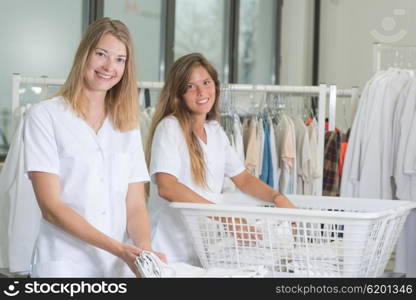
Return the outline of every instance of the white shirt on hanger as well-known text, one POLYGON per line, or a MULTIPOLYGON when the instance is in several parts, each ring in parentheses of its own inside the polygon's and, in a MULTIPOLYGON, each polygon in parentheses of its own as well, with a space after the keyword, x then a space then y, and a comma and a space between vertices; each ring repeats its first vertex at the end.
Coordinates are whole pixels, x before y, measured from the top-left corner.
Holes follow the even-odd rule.
POLYGON ((259 178, 260 174, 259 155, 259 147, 257 129, 257 122, 256 118, 252 118, 250 122, 248 136, 247 147, 245 159, 245 165, 249 173, 254 176, 259 178))
POLYGON ((245 160, 244 148, 243 135, 243 130, 242 125, 238 116, 239 115, 234 115, 233 129, 234 137, 235 144, 234 147, 238 156, 243 164, 245 160))
POLYGON ((219 123, 215 121, 205 122, 205 129, 207 137, 207 144, 200 141, 203 150, 206 169, 206 179, 209 190, 195 184, 192 178, 189 153, 182 130, 177 119, 172 116, 163 119, 156 128, 152 143, 150 170, 152 181, 150 188, 149 210, 152 224, 152 247, 157 251, 163 252, 167 257, 169 263, 176 262, 183 262, 199 266, 199 260, 194 250, 190 236, 177 210, 169 206, 170 202, 159 196, 155 182, 155 174, 160 172, 167 173, 176 177, 178 181, 203 197, 215 203, 220 202, 224 176, 233 177, 244 171, 244 166, 231 146, 227 137, 219 123))
POLYGON ((265 139, 264 132, 263 120, 264 119, 260 118, 257 123, 257 138, 258 138, 257 142, 259 146, 259 151, 258 156, 259 154, 258 162, 259 160, 258 169, 258 173, 257 178, 258 176, 259 178, 262 173, 263 160, 264 148, 265 139))
POLYGON ((381 140, 378 134, 380 128, 381 110, 383 105, 384 97, 387 91, 387 87, 392 75, 390 71, 386 76, 374 82, 372 86, 373 93, 367 104, 366 109, 364 127, 360 128, 363 132, 363 138, 361 142, 361 145, 359 177, 358 196, 368 198, 381 198, 380 178, 382 165, 380 161, 380 154, 381 140))
POLYGON ((294 193, 294 186, 290 186, 291 182, 295 181, 296 177, 296 142, 294 126, 292 121, 287 115, 282 115, 275 132, 278 151, 279 156, 278 158, 279 162, 279 166, 281 169, 280 180, 279 182, 280 192, 285 193, 294 193))
POLYGON ((139 125, 140 123, 140 132, 142 137, 143 145, 147 145, 147 137, 149 133, 150 127, 152 125, 152 121, 155 110, 155 108, 153 107, 149 107, 141 111, 140 116, 139 125))
MULTIPOLYGON (((37 104, 27 114, 24 132, 25 154, 25 170, 46 172, 58 175, 61 188, 61 200, 83 217, 93 226, 105 234, 121 242, 127 242, 126 221, 126 196, 129 183, 148 181, 149 178, 142 148, 140 133, 138 129, 122 132, 115 129, 108 118, 97 133, 71 110, 62 97, 57 97, 37 104)), ((32 271, 32 277, 117 277, 134 276, 125 262, 109 253, 86 243, 67 233, 42 218, 36 248, 35 259, 32 271)))
MULTIPOLYGON (((394 196, 391 187, 391 178, 393 174, 396 188, 395 196, 401 200, 414 200, 412 189, 416 189, 416 176, 410 176, 404 172, 405 168, 406 151, 413 151, 409 145, 413 143, 411 134, 415 108, 416 86, 415 81, 411 82, 412 75, 407 70, 389 69, 389 70, 376 73, 367 84, 360 101, 356 117, 354 121, 345 160, 341 188, 341 196, 347 196, 390 199, 394 196)), ((411 277, 416 275, 416 267, 414 257, 414 250, 416 246, 414 235, 415 214, 410 213, 400 237, 396 250, 396 264, 395 271, 406 273, 411 277)))
POLYGON ((352 126, 348 145, 345 157, 340 192, 341 196, 346 197, 359 197, 360 177, 361 174, 363 149, 362 143, 364 142, 366 134, 367 122, 367 116, 372 111, 368 109, 369 104, 375 99, 374 93, 378 90, 374 87, 379 80, 389 75, 389 71, 382 71, 377 73, 367 82, 358 105, 357 112, 352 126))
MULTIPOLYGON (((393 132, 395 139, 393 144, 395 156, 394 159, 394 180, 396 188, 396 197, 401 200, 409 200, 416 201, 416 175, 408 171, 412 166, 409 156, 413 155, 416 150, 414 145, 416 120, 416 101, 416 79, 411 79, 403 90, 398 100, 394 118, 394 128, 393 132)), ((416 223, 416 211, 412 210, 409 214, 404 225, 396 247, 395 264, 395 272, 405 273, 407 277, 416 277, 416 261, 415 257, 416 241, 415 229, 416 223)))
MULTIPOLYGON (((415 98, 408 97, 407 102, 413 103, 413 108, 410 104, 409 111, 410 116, 411 120, 412 118, 410 127, 406 128, 407 133, 408 131, 407 137, 405 137, 405 141, 406 141, 404 158, 403 167, 403 172, 408 175, 412 176, 416 176, 416 102, 411 100, 415 98)), ((411 82, 415 85, 416 83, 414 78, 411 82)), ((412 199, 416 201, 415 197, 412 199)))
POLYGON ((293 120, 295 131, 296 140, 296 144, 297 172, 297 187, 296 194, 304 194, 304 184, 308 184, 311 180, 310 167, 311 154, 309 141, 309 137, 306 126, 302 120, 298 117, 293 120))
POLYGON ((318 195, 322 188, 319 184, 319 180, 318 179, 322 176, 321 171, 322 170, 320 164, 319 156, 318 143, 317 123, 314 118, 307 128, 309 139, 310 151, 311 155, 310 164, 310 181, 304 184, 304 194, 314 195, 318 195))
POLYGON ((406 151, 404 159, 404 173, 405 173, 409 175, 416 175, 416 114, 414 114, 412 124, 411 126, 412 130, 410 130, 409 135, 407 139, 406 151))
MULTIPOLYGON (((231 141, 231 146, 233 147, 241 162, 244 163, 245 159, 244 149, 243 134, 243 130, 241 122, 237 114, 234 114, 233 119, 233 126, 232 139, 235 143, 233 145, 231 141)), ((225 177, 223 186, 222 191, 224 193, 229 193, 236 192, 237 188, 233 182, 229 177, 225 177)))
POLYGON ((30 270, 32 255, 40 224, 41 216, 40 210, 37 203, 31 182, 24 172, 24 146, 23 139, 24 117, 27 106, 22 106, 15 115, 15 123, 17 124, 5 163, 0 174, 0 268, 9 273, 28 274, 30 270))
POLYGON ((415 112, 416 106, 414 99, 416 98, 416 80, 414 79, 409 82, 406 89, 404 89, 398 100, 398 103, 395 112, 395 123, 396 127, 394 132, 396 137, 395 144, 395 148, 396 154, 394 158, 394 176, 396 188, 396 195, 398 199, 405 200, 411 200, 416 201, 416 198, 412 198, 412 178, 411 174, 406 173, 405 170, 407 166, 405 163, 407 150, 411 151, 416 149, 407 149, 408 143, 409 143, 408 139, 411 138, 411 133, 416 130, 412 125, 414 118, 416 118, 415 112))
POLYGON ((405 70, 395 70, 390 83, 389 83, 387 92, 384 98, 383 111, 382 111, 380 131, 381 147, 381 189, 382 193, 381 195, 383 199, 393 199, 392 180, 391 178, 393 174, 394 156, 393 134, 394 128, 394 110, 396 109, 400 95, 406 87, 411 78, 411 76, 409 72, 405 70))

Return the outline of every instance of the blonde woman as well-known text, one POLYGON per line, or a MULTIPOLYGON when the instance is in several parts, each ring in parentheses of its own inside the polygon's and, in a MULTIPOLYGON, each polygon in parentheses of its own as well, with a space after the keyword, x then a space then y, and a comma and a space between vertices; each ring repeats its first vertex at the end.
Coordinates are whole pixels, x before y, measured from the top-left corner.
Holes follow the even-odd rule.
POLYGON ((103 18, 92 24, 87 30, 78 48, 72 68, 64 85, 56 97, 39 103, 28 112, 25 122, 24 136, 25 150, 25 169, 31 179, 37 200, 43 216, 35 249, 31 277, 126 277, 138 275, 133 261, 143 249, 152 251, 148 218, 144 195, 144 183, 149 179, 138 129, 137 89, 131 36, 126 26, 119 21, 103 18))
POLYGON ((292 203, 284 196, 248 173, 232 148, 226 135, 218 122, 218 103, 220 88, 216 69, 200 54, 194 53, 182 57, 175 62, 168 74, 155 114, 149 135, 149 143, 146 150, 150 164, 150 173, 152 181, 150 189, 149 209, 152 222, 152 244, 155 249, 166 254, 168 262, 184 262, 195 265, 199 265, 199 261, 194 251, 189 237, 177 211, 168 207, 171 202, 215 203, 222 188, 224 176, 229 176, 240 190, 265 201, 273 203, 280 207, 294 207, 292 203))

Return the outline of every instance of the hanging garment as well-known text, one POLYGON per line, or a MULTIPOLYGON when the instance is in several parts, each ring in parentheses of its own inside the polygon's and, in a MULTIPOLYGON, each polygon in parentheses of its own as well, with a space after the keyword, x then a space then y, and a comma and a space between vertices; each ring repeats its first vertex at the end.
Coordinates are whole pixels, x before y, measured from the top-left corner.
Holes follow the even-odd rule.
POLYGON ((343 177, 341 185, 341 196, 348 196, 385 199, 392 199, 392 191, 391 178, 393 171, 393 159, 394 139, 393 132, 395 132, 393 119, 396 106, 400 95, 411 77, 410 73, 406 71, 395 69, 390 69, 387 71, 379 72, 368 82, 361 98, 355 119, 352 128, 344 164, 343 177))
POLYGON ((141 111, 140 118, 139 126, 142 138, 143 144, 143 146, 147 145, 148 136, 150 129, 155 109, 154 107, 150 107, 141 111))
POLYGON ((248 118, 244 118, 242 126, 243 132, 243 136, 244 152, 246 158, 248 145, 249 137, 250 125, 250 121, 248 118))
POLYGON ((244 162, 245 160, 244 144, 243 137, 243 130, 242 125, 239 118, 237 114, 234 114, 233 121, 233 132, 235 144, 235 150, 239 158, 240 158, 241 162, 244 162))
POLYGON ((24 173, 24 148, 23 139, 24 115, 27 107, 21 107, 16 119, 17 126, 3 167, 0 174, 0 268, 8 273, 29 274, 34 246, 39 230, 41 215, 30 180, 24 173))
MULTIPOLYGON (((416 80, 412 79, 402 93, 399 98, 395 113, 394 122, 395 128, 393 131, 395 135, 394 146, 394 152, 395 156, 393 170, 394 168, 394 197, 403 200, 409 200, 416 201, 416 175, 411 172, 412 162, 409 156, 412 156, 416 150, 414 143, 416 127, 415 121, 416 119, 416 104, 414 100, 416 99, 416 80)), ((407 277, 416 277, 416 261, 415 257, 416 245, 416 237, 415 233, 416 219, 416 211, 412 210, 408 215, 396 247, 395 260, 395 272, 405 273, 407 277)))
MULTIPOLYGON (((360 100, 355 120, 354 120, 344 162, 341 186, 341 196, 347 196, 384 199, 416 200, 412 191, 416 183, 416 177, 405 172, 406 167, 412 164, 404 162, 408 158, 407 153, 414 153, 416 149, 412 149, 413 137, 409 135, 415 131, 413 121, 415 108, 416 88, 412 72, 392 68, 386 71, 379 72, 367 83, 360 100)), ((416 262, 409 257, 409 253, 414 253, 416 246, 414 239, 414 228, 410 229, 409 225, 405 225, 396 250, 396 269, 409 274, 416 274, 416 262)), ((414 215, 410 214, 405 224, 412 224, 414 215)))
POLYGON ((405 172, 406 168, 411 166, 405 163, 407 151, 416 151, 409 142, 409 138, 412 138, 412 132, 416 131, 416 129, 413 122, 416 117, 415 108, 416 110, 416 105, 414 99, 416 99, 416 79, 412 79, 408 84, 399 97, 395 112, 394 123, 395 127, 393 131, 395 132, 394 141, 394 149, 395 153, 393 170, 394 180, 396 190, 395 197, 402 200, 411 200, 416 201, 416 197, 412 197, 412 174, 405 172))
POLYGON ((249 173, 254 176, 257 177, 259 176, 259 151, 260 151, 259 147, 257 131, 257 122, 254 118, 250 121, 250 125, 248 139, 246 156, 245 163, 246 168, 249 173))
MULTIPOLYGON (((242 125, 239 118, 237 114, 233 114, 233 135, 234 145, 232 145, 232 146, 237 154, 241 162, 244 163, 245 159, 244 147, 243 136, 243 130, 242 125)), ((224 180, 223 188, 222 189, 222 193, 231 193, 236 192, 237 188, 233 182, 229 177, 225 177, 224 180)))
POLYGON ((297 194, 304 194, 304 185, 310 184, 311 180, 311 168, 310 170, 311 153, 309 140, 309 136, 305 125, 303 121, 299 118, 294 118, 293 120, 295 131, 296 139, 296 143, 297 177, 297 194))
POLYGON ((310 152, 311 155, 310 160, 310 180, 304 184, 304 194, 309 195, 318 195, 321 191, 321 186, 319 186, 319 180, 322 176, 322 168, 321 168, 319 152, 318 147, 318 136, 317 132, 318 128, 317 125, 316 120, 313 119, 307 127, 308 134, 309 138, 310 152))
POLYGON ((412 130, 410 130, 409 135, 407 139, 407 143, 405 147, 404 166, 404 173, 411 176, 416 175, 416 121, 416 115, 414 112, 412 124, 411 126, 412 130))
POLYGON ((259 149, 258 155, 259 153, 258 164, 257 177, 259 178, 261 174, 263 163, 264 146, 265 140, 264 127, 262 118, 259 118, 257 124, 257 141, 259 149))
POLYGON ((377 73, 366 83, 360 100, 358 104, 356 115, 352 125, 348 148, 345 157, 341 187, 341 196, 346 197, 359 197, 360 173, 361 166, 360 163, 361 151, 362 147, 361 144, 363 141, 366 128, 367 102, 373 101, 375 99, 374 94, 375 90, 373 84, 384 77, 388 75, 388 71, 382 71, 377 73))
POLYGON ((232 147, 235 149, 235 145, 234 128, 234 113, 224 113, 226 114, 222 114, 220 120, 220 124, 222 127, 232 147))
POLYGON ((293 123, 290 118, 283 114, 279 123, 276 127, 275 133, 276 135, 276 142, 278 150, 279 155, 278 159, 281 172, 279 183, 280 191, 283 193, 289 194, 294 192, 293 182, 296 175, 296 143, 295 132, 294 128, 293 123))
POLYGON ((269 131, 270 141, 271 161, 273 172, 273 184, 272 186, 274 189, 279 191, 279 182, 280 174, 281 170, 278 165, 278 157, 276 143, 275 131, 275 127, 270 117, 268 119, 269 127, 270 133, 269 131))
POLYGON ((261 171, 260 180, 261 180, 270 186, 273 187, 273 169, 271 152, 270 137, 270 132, 269 125, 267 121, 268 120, 263 120, 264 137, 263 156, 262 167, 261 171))
POLYGON ((360 173, 361 182, 359 192, 360 197, 386 199, 392 199, 391 177, 393 173, 393 155, 392 148, 393 116, 399 95, 410 78, 409 73, 401 70, 392 70, 387 77, 380 81, 381 86, 375 94, 377 99, 371 109, 371 113, 368 117, 368 123, 366 131, 367 135, 363 145, 363 152, 361 158, 361 175, 360 173))

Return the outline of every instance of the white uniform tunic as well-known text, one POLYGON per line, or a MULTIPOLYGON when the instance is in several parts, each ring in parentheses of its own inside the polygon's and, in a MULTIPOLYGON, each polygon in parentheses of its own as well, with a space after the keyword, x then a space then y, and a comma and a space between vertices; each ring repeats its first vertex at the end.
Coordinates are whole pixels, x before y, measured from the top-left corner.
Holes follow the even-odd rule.
POLYGON ((155 183, 155 174, 161 172, 175 176, 177 180, 208 200, 217 203, 221 200, 219 196, 223 185, 224 176, 233 177, 244 171, 245 167, 230 144, 228 138, 218 122, 212 121, 205 123, 205 130, 207 137, 207 144, 200 141, 203 151, 206 168, 206 177, 208 190, 198 186, 193 182, 192 177, 189 153, 182 130, 177 119, 171 116, 162 120, 156 128, 152 143, 150 173, 152 180, 150 192, 149 210, 152 222, 152 247, 157 251, 163 252, 167 256, 168 262, 183 262, 195 265, 200 264, 192 245, 190 237, 178 211, 169 207, 170 202, 159 197, 155 183))
MULTIPOLYGON (((129 183, 148 181, 149 178, 144 158, 139 130, 123 132, 115 130, 110 121, 106 120, 97 134, 66 105, 63 98, 59 97, 36 104, 29 112, 26 119, 24 132, 25 154, 25 171, 41 171, 59 175, 61 192, 60 197, 62 201, 83 217, 93 226, 105 234, 119 241, 127 242, 126 221, 126 195, 129 183)), ((134 276, 122 260, 105 251, 88 244, 67 233, 43 219, 42 220, 36 247, 32 272, 32 277, 113 277, 134 276)))

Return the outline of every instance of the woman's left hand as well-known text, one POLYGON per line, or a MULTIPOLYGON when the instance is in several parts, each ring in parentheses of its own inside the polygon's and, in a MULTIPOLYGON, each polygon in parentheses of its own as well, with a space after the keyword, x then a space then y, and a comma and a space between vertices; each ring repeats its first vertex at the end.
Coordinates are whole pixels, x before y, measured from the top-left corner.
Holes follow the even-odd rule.
POLYGON ((273 203, 277 206, 275 207, 284 208, 296 208, 296 207, 287 197, 282 194, 278 193, 280 194, 276 194, 273 198, 273 203))

